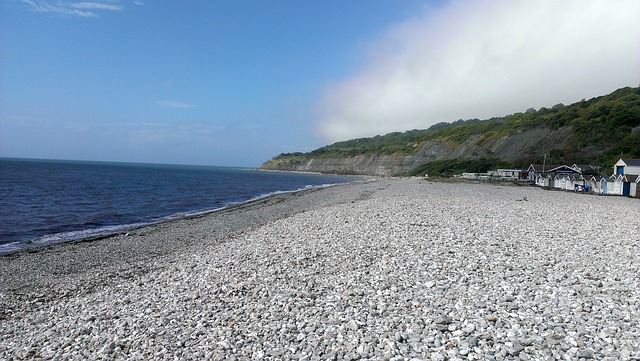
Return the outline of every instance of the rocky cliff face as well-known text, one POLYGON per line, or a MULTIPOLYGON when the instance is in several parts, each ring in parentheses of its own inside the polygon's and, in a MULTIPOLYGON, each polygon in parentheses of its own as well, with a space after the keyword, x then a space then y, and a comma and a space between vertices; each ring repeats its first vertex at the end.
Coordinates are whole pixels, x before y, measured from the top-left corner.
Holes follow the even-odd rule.
POLYGON ((555 148, 561 148, 570 142, 574 131, 569 127, 564 127, 554 131, 548 128, 537 128, 502 136, 488 136, 484 134, 477 134, 469 136, 463 143, 444 140, 427 141, 420 145, 414 155, 406 156, 376 155, 362 155, 345 158, 311 158, 303 157, 276 159, 267 162, 262 165, 261 169, 293 171, 318 172, 322 173, 388 176, 400 175, 425 163, 441 160, 456 159, 496 158, 514 162, 532 155, 538 155, 546 153, 555 148))

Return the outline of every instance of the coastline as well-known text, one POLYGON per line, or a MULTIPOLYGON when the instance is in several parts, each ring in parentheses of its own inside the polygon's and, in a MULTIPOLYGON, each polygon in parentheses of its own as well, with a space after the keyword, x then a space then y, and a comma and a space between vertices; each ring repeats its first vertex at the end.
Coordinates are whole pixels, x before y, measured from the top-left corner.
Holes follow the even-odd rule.
POLYGON ((584 197, 571 193, 546 192, 537 188, 437 182, 414 178, 392 178, 278 195, 224 211, 145 227, 106 239, 67 244, 0 257, 0 335, 0 358, 61 357, 259 359, 505 359, 539 359, 565 355, 570 358, 631 359, 638 355, 638 236, 640 213, 634 200, 608 197, 584 197))
MULTIPOLYGON (((0 292, 25 288, 32 289, 47 287, 51 284, 61 282, 60 275, 67 277, 81 276, 89 271, 88 278, 96 278, 90 273, 97 270, 109 273, 121 268, 131 268, 137 264, 160 257, 169 257, 201 247, 214 246, 241 232, 290 215, 335 203, 345 202, 361 192, 367 192, 367 184, 375 181, 332 184, 326 187, 316 187, 272 194, 199 214, 138 226, 112 234, 90 237, 8 252, 0 255, 0 292), (357 190, 352 193, 349 188, 359 188, 358 185, 363 185, 365 190, 357 190), (23 260, 28 267, 36 268, 24 270, 23 260), (316 192, 321 192, 322 196, 316 196, 316 192), (331 189, 345 187, 345 190, 331 189)), ((71 278, 66 281, 75 282, 71 278)))
MULTIPOLYGON (((38 250, 52 247, 63 244, 91 242, 107 238, 111 238, 130 233, 138 229, 156 226, 161 224, 202 217, 212 214, 231 211, 237 208, 251 207, 255 204, 260 204, 261 201, 274 197, 276 198, 307 191, 341 185, 345 183, 329 183, 331 184, 318 185, 287 191, 277 191, 243 201, 233 202, 217 208, 203 211, 185 212, 159 218, 155 220, 144 223, 138 223, 107 226, 101 228, 66 232, 41 236, 27 241, 9 243, 0 245, 0 257, 7 256, 15 253, 30 252, 37 252, 38 250), (72 234, 81 234, 79 237, 72 234)), ((363 178, 363 181, 353 181, 348 183, 368 182, 375 180, 374 178, 363 178)))

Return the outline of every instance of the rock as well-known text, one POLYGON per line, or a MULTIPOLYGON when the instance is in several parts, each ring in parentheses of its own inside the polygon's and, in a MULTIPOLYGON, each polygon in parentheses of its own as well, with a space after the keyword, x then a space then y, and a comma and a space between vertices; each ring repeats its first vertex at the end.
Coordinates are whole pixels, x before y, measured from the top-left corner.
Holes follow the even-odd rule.
POLYGON ((593 353, 590 351, 585 349, 581 349, 576 353, 576 357, 578 358, 589 359, 593 359, 593 353))
POLYGON ((476 337, 469 337, 467 340, 468 344, 472 347, 474 347, 478 345, 478 338, 476 337))
POLYGON ((348 321, 345 327, 350 330, 355 331, 359 329, 359 327, 357 323, 353 320, 349 320, 351 321, 348 321))
POLYGON ((524 347, 518 343, 514 343, 510 346, 505 346, 505 349, 508 354, 512 356, 516 356, 520 354, 524 349, 524 347))
POLYGON ((452 321, 451 317, 450 317, 447 315, 442 315, 437 317, 432 321, 437 325, 447 325, 451 323, 452 321))
POLYGON ((403 341, 403 337, 401 332, 396 332, 394 336, 394 337, 397 342, 401 342, 403 341))

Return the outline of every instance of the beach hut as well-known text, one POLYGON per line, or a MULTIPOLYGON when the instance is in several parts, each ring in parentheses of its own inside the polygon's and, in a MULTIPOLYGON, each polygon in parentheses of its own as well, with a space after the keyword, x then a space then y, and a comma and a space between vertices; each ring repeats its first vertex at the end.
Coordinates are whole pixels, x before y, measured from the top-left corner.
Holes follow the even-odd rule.
POLYGON ((584 184, 589 187, 588 188, 588 192, 593 193, 601 193, 600 184, 599 179, 594 176, 593 175, 587 178, 584 178, 584 184))
POLYGON ((566 181, 564 176, 559 174, 557 174, 553 176, 553 183, 552 187, 558 189, 565 189, 565 187, 566 181))
POLYGON ((566 183, 565 185, 567 190, 575 191, 578 190, 583 191, 585 183, 582 176, 578 174, 574 174, 570 175, 566 175, 566 183))
POLYGON ((636 181, 640 176, 636 175, 629 174, 619 175, 619 177, 622 183, 622 191, 621 195, 631 197, 636 197, 638 193, 637 192, 637 185, 636 181))
POLYGON ((601 177, 600 180, 600 193, 603 194, 608 194, 608 182, 607 178, 603 177, 601 177))
POLYGON ((566 176, 562 175, 556 175, 554 178, 554 187, 559 189, 563 189, 564 190, 568 188, 566 186, 567 180, 566 176))
POLYGON ((627 179, 629 183, 629 196, 632 197, 636 197, 640 196, 637 191, 638 189, 638 183, 637 181, 640 177, 640 176, 631 175, 627 175, 627 179))
POLYGON ((622 195, 623 191, 623 178, 622 180, 623 175, 622 174, 618 175, 614 174, 609 177, 609 181, 613 184, 613 187, 609 186, 609 194, 618 195, 622 195))
POLYGON ((544 187, 550 187, 551 181, 551 176, 547 174, 539 174, 539 173, 532 176, 535 178, 532 178, 537 186, 544 187))

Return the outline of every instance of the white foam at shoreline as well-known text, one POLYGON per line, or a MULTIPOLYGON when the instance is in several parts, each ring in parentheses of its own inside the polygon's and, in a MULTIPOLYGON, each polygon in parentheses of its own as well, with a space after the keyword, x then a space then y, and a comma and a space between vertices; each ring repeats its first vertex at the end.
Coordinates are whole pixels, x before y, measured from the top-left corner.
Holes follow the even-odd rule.
POLYGON ((79 241, 101 237, 107 237, 123 233, 138 228, 181 219, 201 216, 229 209, 234 207, 252 203, 260 200, 279 195, 293 194, 302 191, 314 189, 320 189, 349 183, 364 182, 357 180, 352 182, 342 183, 330 183, 318 185, 307 185, 304 187, 288 191, 277 191, 266 193, 244 201, 230 202, 220 207, 207 210, 199 211, 181 212, 148 221, 129 224, 105 226, 97 228, 56 233, 37 237, 33 239, 20 242, 13 242, 4 244, 0 244, 0 255, 7 254, 24 250, 50 246, 62 243, 79 241))

